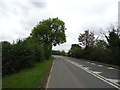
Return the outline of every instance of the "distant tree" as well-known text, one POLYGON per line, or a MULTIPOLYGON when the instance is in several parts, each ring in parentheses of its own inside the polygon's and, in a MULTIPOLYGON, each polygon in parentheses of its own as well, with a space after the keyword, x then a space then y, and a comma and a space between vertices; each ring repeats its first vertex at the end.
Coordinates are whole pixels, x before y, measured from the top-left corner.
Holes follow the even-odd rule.
POLYGON ((107 42, 108 40, 109 46, 110 48, 114 47, 118 48, 119 44, 118 46, 119 38, 120 38, 117 34, 115 29, 112 30, 114 31, 109 32, 109 36, 107 37, 106 35, 107 42))
POLYGON ((71 49, 77 49, 82 47, 78 45, 80 44, 72 44, 71 47, 71 49))
POLYGON ((63 49, 62 51, 56 50, 52 50, 52 54, 55 55, 61 55, 65 56, 66 54, 66 53, 63 49))
POLYGON ((61 55, 60 51, 58 50, 52 50, 52 55, 61 55))
POLYGON ((61 52, 61 55, 65 56, 66 54, 66 53, 63 49, 61 52))
POLYGON ((90 33, 89 30, 86 30, 84 34, 81 34, 81 32, 78 38, 79 43, 80 45, 85 47, 86 48, 94 45, 96 40, 94 35, 91 31, 90 33))
POLYGON ((106 49, 108 46, 107 42, 106 42, 103 40, 97 40, 95 46, 95 47, 99 48, 98 47, 102 49, 106 49))
POLYGON ((46 57, 49 57, 51 55, 52 47, 53 46, 57 46, 55 45, 60 44, 66 42, 65 29, 66 31, 65 24, 62 20, 61 20, 57 18, 52 18, 54 19, 48 18, 50 19, 44 20, 39 22, 38 25, 35 26, 32 31, 31 36, 37 38, 39 42, 40 43, 44 45, 44 49, 46 57))
POLYGON ((81 47, 77 44, 73 44, 72 43, 71 48, 68 53, 69 56, 76 57, 77 58, 82 57, 83 53, 83 51, 81 47))

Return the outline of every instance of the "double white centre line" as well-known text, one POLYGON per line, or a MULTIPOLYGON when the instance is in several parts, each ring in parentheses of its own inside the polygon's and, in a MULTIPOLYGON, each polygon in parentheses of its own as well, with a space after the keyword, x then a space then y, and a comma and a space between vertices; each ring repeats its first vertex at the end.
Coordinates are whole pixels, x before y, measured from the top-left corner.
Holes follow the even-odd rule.
POLYGON ((74 62, 74 64, 72 61, 65 59, 65 60, 74 65, 82 69, 92 75, 96 77, 105 82, 114 87, 118 89, 120 89, 120 85, 116 83, 111 81, 111 80, 104 77, 98 74, 101 72, 95 72, 88 69, 90 68, 83 67, 83 66, 78 64, 74 62))

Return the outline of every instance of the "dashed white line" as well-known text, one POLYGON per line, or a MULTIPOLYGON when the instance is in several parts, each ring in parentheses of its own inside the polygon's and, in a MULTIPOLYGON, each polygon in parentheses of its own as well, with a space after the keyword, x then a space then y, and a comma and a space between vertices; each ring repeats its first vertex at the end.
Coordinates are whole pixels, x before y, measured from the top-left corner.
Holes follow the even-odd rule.
POLYGON ((109 69, 113 69, 115 68, 109 67, 107 68, 109 69))
POLYGON ((93 71, 92 70, 93 73, 98 74, 102 73, 103 72, 93 71))
POLYGON ((79 65, 79 67, 82 67, 82 65, 79 65))
POLYGON ((93 65, 97 65, 95 63, 91 63, 93 65))
POLYGON ((103 65, 97 65, 101 67, 103 65))
POLYGON ((79 64, 75 63, 73 63, 77 66, 79 66, 79 64))
POLYGON ((76 63, 74 62, 70 62, 74 64, 76 63))
POLYGON ((83 67, 88 70, 90 68, 88 67, 83 67))

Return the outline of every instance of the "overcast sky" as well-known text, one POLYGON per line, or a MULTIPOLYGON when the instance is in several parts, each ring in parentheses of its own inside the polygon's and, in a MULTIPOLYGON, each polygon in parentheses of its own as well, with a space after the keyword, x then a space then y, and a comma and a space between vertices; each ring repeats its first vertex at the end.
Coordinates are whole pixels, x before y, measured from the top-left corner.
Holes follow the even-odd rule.
POLYGON ((95 35, 100 35, 100 28, 104 28, 108 26, 109 24, 114 23, 118 21, 118 1, 120 0, 18 0, 0 0, 0 41, 8 41, 12 43, 12 42, 18 38, 23 38, 28 37, 32 29, 37 23, 43 19, 53 18, 57 17, 65 22, 65 27, 66 25, 67 31, 66 29, 67 42, 58 46, 52 48, 55 50, 63 50, 68 51, 68 49, 70 49, 71 44, 73 44, 78 43, 78 39, 79 33, 83 33, 85 31, 83 30, 91 29, 89 30, 95 33, 95 35))

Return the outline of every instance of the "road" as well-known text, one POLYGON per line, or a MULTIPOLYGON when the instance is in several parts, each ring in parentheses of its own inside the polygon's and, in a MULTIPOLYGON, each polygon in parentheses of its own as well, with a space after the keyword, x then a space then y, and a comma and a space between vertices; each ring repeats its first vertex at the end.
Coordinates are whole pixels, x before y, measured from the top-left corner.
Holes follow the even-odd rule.
POLYGON ((62 56, 54 56, 55 60, 54 60, 48 80, 47 85, 46 87, 49 88, 105 88, 120 89, 120 77, 118 75, 120 72, 120 70, 113 68, 97 64, 86 61, 85 61, 78 59, 62 56))

